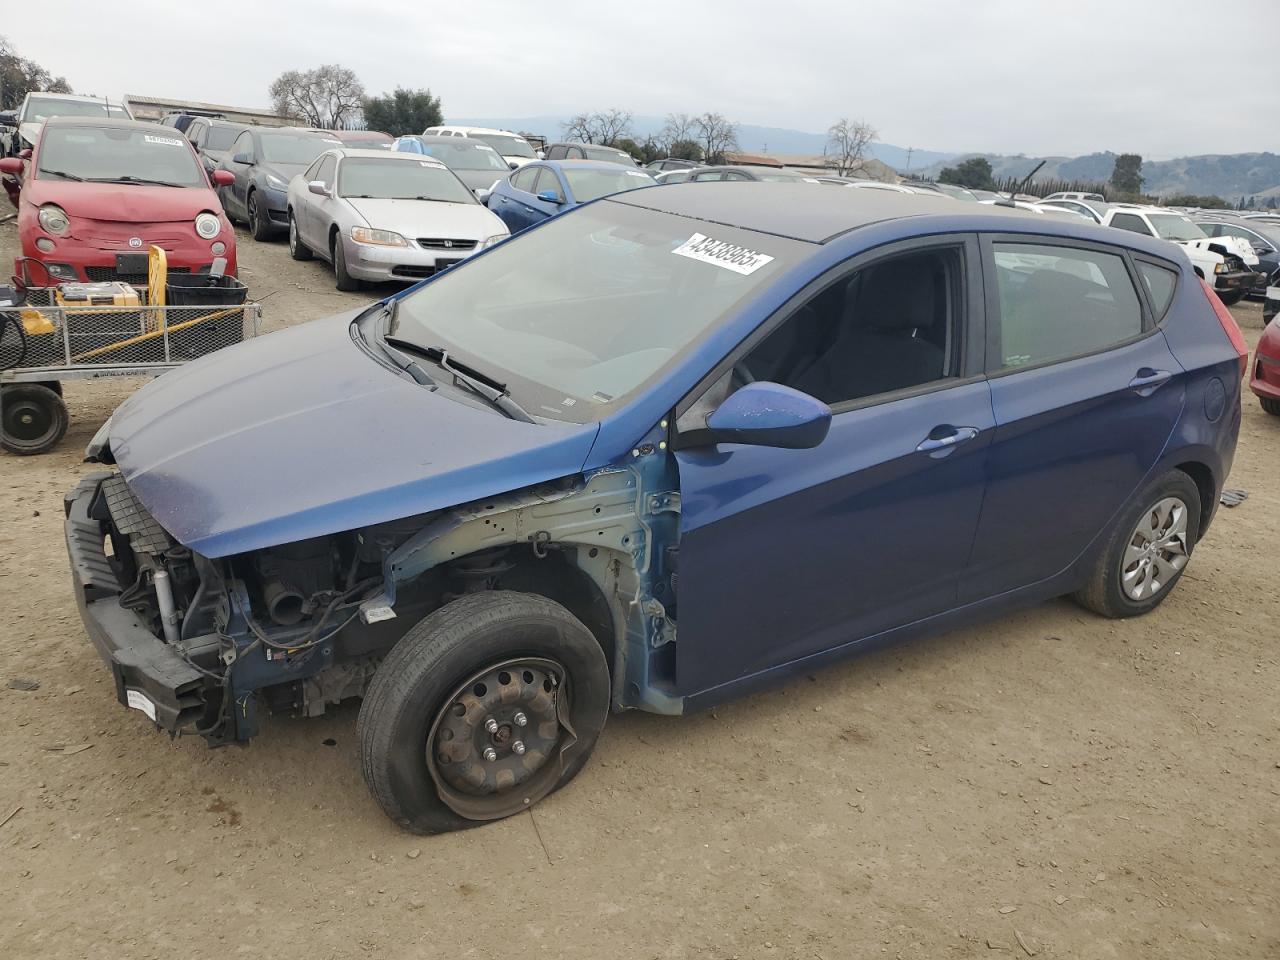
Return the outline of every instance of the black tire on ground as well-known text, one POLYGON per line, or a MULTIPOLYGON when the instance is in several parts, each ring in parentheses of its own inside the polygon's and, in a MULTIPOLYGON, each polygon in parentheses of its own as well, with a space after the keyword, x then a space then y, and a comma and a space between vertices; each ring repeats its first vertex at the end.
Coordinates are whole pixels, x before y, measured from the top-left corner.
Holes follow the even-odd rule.
MULTIPOLYGON (((609 672, 602 649, 590 631, 564 607, 538 595, 505 591, 467 594, 432 613, 411 629, 395 646, 376 672, 359 712, 357 734, 364 779, 383 811, 400 826, 415 833, 431 834, 477 826, 519 812, 569 782, 585 764, 605 723, 610 701, 609 672), (524 783, 461 799, 473 807, 466 816, 458 812, 458 795, 447 803, 441 790, 444 756, 429 770, 427 752, 445 741, 433 740, 432 733, 448 717, 464 717, 477 728, 487 708, 470 698, 472 680, 480 673, 524 658, 551 661, 564 673, 555 694, 556 718, 565 715, 572 737, 558 721, 551 725, 556 741, 524 783)), ((521 690, 521 676, 500 675, 513 692, 521 690)), ((543 733, 547 723, 536 720, 526 728, 530 737, 543 733)), ((475 741, 457 739, 467 757, 474 757, 475 741)), ((477 697, 484 694, 483 684, 476 684, 477 697)), ((499 689, 504 703, 509 687, 499 689)), ((523 673, 526 684, 533 674, 523 673)))
POLYGON ((1219 292, 1218 295, 1224 305, 1229 306, 1236 304, 1244 297, 1246 291, 1242 290, 1232 290, 1234 291, 1219 292))
POLYGON ((1262 397, 1259 398, 1262 409, 1267 413, 1274 416, 1280 416, 1280 400, 1262 397))
POLYGON ((9 452, 20 455, 34 455, 50 451, 64 436, 69 424, 69 414, 63 399, 55 391, 44 385, 31 383, 19 383, 1 387, 0 406, 0 447, 9 452))
POLYGON ((64 393, 61 381, 54 381, 42 381, 38 383, 53 391, 59 396, 63 396, 64 393))
POLYGON ((289 234, 288 233, 290 255, 294 261, 308 261, 312 259, 312 251, 307 247, 298 234, 296 220, 292 208, 288 212, 289 234))
POLYGON ((247 209, 249 228, 255 241, 266 241, 270 239, 273 233, 268 216, 259 203, 256 191, 250 190, 247 199, 247 209))
POLYGON ((360 281, 349 274, 346 266, 344 247, 336 232, 331 239, 331 258, 333 263, 336 281, 336 288, 341 291, 357 291, 361 285, 360 281))
POLYGON ((1172 470, 1154 480, 1135 496, 1128 507, 1122 512, 1108 540, 1096 559, 1087 584, 1073 596, 1083 606, 1107 618, 1124 618, 1145 614, 1160 604, 1171 592, 1185 570, 1185 565, 1163 583, 1157 591, 1142 599, 1136 600, 1127 595, 1120 585, 1126 550, 1132 542, 1139 523, 1160 502, 1169 498, 1180 500, 1185 510, 1186 524, 1185 546, 1188 557, 1193 553, 1198 537, 1202 505, 1198 488, 1188 475, 1179 470, 1172 470))

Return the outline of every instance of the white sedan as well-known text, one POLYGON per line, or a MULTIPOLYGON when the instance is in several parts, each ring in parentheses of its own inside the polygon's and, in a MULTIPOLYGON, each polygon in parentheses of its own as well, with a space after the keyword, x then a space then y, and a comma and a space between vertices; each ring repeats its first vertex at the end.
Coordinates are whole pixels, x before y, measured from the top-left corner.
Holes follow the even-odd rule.
POLYGON ((339 290, 356 290, 361 281, 422 280, 508 237, 509 233, 502 221, 476 200, 471 190, 444 164, 429 157, 381 151, 334 148, 320 155, 304 173, 292 178, 288 192, 289 251, 296 261, 318 256, 332 263, 339 290))

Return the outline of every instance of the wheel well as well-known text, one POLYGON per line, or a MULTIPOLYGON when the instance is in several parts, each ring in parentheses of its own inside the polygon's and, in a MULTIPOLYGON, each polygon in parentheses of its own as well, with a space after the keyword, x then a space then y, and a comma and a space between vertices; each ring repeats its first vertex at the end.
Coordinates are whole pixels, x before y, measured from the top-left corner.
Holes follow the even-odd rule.
POLYGON ((331 254, 334 254, 336 246, 336 242, 339 232, 337 224, 331 225, 329 233, 329 249, 331 254))
POLYGON ((1210 522, 1214 512, 1217 489, 1213 474, 1209 467, 1199 462, 1188 462, 1177 465, 1176 469, 1184 473, 1195 483, 1199 493, 1201 502, 1201 510, 1198 527, 1198 536, 1202 537, 1210 522))
POLYGON ((1204 279, 1204 274, 1200 267, 1196 266, 1193 266, 1193 269, 1196 275, 1202 279, 1204 279))

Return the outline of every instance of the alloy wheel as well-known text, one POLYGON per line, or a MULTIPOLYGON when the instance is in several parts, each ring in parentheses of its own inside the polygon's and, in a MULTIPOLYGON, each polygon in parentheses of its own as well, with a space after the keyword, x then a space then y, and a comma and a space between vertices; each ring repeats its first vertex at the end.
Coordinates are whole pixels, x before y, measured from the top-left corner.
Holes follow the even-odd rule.
POLYGON ((1125 596, 1134 601, 1146 600, 1164 591, 1189 561, 1188 536, 1188 508, 1182 500, 1176 497, 1167 497, 1157 502, 1141 516, 1124 551, 1120 572, 1120 584, 1125 596))

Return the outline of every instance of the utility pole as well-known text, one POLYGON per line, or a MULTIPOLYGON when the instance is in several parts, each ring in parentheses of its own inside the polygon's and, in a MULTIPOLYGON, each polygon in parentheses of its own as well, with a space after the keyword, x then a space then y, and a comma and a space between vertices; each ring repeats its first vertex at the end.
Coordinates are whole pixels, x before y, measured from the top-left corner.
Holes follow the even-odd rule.
POLYGON ((912 155, 913 153, 913 147, 908 147, 907 154, 906 172, 910 173, 912 155))

